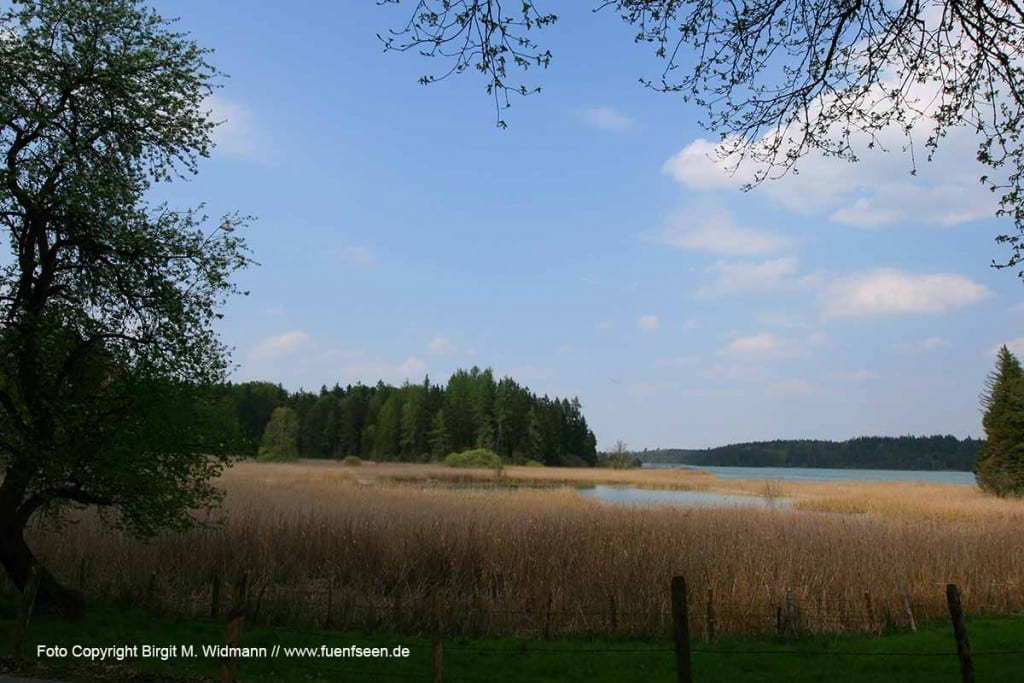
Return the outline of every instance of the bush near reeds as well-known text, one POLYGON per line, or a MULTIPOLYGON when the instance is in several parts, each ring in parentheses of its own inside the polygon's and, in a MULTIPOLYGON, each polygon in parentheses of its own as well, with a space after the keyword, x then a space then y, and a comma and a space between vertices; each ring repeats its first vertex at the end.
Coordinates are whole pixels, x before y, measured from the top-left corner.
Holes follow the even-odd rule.
POLYGON ((352 455, 348 455, 342 460, 342 464, 348 466, 358 466, 363 464, 363 461, 360 457, 352 455))
POLYGON ((484 468, 497 469, 501 467, 501 457, 489 449, 474 449, 450 454, 444 460, 445 465, 456 468, 484 468))

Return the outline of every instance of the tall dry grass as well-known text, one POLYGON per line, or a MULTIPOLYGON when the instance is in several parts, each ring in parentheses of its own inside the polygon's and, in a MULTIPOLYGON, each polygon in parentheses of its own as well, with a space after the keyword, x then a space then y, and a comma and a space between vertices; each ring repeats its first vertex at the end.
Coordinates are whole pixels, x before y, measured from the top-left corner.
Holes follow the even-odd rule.
MULTIPOLYGON (((536 635, 589 632, 664 633, 669 627, 669 579, 678 573, 689 579, 694 632, 700 633, 708 588, 715 594, 718 633, 756 633, 775 629, 780 613, 793 631, 826 632, 875 630, 904 623, 897 582, 905 584, 918 620, 945 615, 944 584, 959 583, 969 612, 1008 612, 1024 605, 1024 508, 1013 502, 978 499, 956 487, 923 488, 915 503, 924 507, 921 515, 901 515, 895 503, 909 494, 900 487, 773 485, 768 494, 794 497, 798 510, 623 508, 583 499, 570 488, 444 488, 425 474, 418 483, 396 483, 387 477, 366 474, 371 468, 247 463, 229 470, 221 481, 228 492, 220 526, 138 542, 103 527, 94 516, 85 515, 68 533, 35 528, 31 542, 56 573, 95 599, 146 600, 175 612, 201 614, 209 611, 211 578, 249 575, 249 606, 259 621, 412 632, 430 629, 439 621, 446 632, 536 635), (801 510, 815 501, 826 510, 830 491, 879 513, 842 514, 801 510), (949 500, 965 497, 962 515, 928 509, 933 496, 949 500)), ((731 482, 728 489, 762 496, 756 483, 731 482)), ((542 473, 557 483, 559 475, 554 470, 542 473)))

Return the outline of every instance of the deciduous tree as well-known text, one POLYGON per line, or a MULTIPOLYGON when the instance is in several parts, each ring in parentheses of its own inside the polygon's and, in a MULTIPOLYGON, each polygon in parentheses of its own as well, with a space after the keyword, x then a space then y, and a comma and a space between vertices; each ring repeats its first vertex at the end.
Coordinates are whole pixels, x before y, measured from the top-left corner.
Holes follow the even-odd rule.
MULTIPOLYGON (((219 495, 211 480, 226 461, 228 444, 216 432, 215 403, 207 388, 224 380, 227 355, 211 327, 225 298, 235 291, 229 275, 248 262, 244 245, 233 232, 238 219, 228 218, 210 230, 199 212, 152 205, 145 199, 152 183, 196 172, 198 160, 209 153, 214 124, 204 104, 219 73, 206 62, 206 52, 152 11, 132 0, 23 0, 0 8, 0 227, 6 234, 9 253, 0 272, 0 562, 10 579, 21 588, 36 561, 24 537, 25 527, 40 513, 56 518, 73 506, 100 506, 110 522, 142 536, 191 525, 195 513, 218 503, 219 495)), ((82 600, 44 571, 40 587, 40 600, 70 614, 80 610, 82 600)))

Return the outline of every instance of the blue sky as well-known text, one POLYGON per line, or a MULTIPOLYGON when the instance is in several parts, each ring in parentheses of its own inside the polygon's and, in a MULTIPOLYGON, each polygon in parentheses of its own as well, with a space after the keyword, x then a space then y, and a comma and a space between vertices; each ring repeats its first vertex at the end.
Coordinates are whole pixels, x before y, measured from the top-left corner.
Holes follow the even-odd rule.
POLYGON ((250 296, 231 301, 220 329, 237 365, 235 380, 264 379, 295 389, 357 382, 445 381, 454 368, 476 365, 511 375, 537 392, 578 397, 603 449, 621 437, 633 447, 702 447, 755 439, 947 433, 981 435, 977 396, 1002 342, 1024 353, 1024 289, 1015 274, 987 266, 1006 254, 992 239, 1013 226, 993 217, 993 197, 979 186, 972 139, 961 132, 915 178, 896 138, 893 153, 870 153, 857 165, 812 156, 800 164, 801 173, 745 193, 737 189, 751 169, 730 176, 709 158, 713 136, 695 124, 700 112, 676 98, 646 90, 636 81, 661 73, 650 48, 632 44, 632 30, 609 12, 591 13, 582 3, 559 5, 563 20, 538 36, 555 52, 551 68, 525 76, 544 90, 504 112, 509 130, 497 130, 493 106, 475 73, 427 87, 416 84, 419 75, 442 66, 412 55, 384 54, 375 35, 402 22, 410 8, 351 2, 174 2, 155 3, 213 53, 211 61, 230 76, 209 104, 219 120, 216 151, 193 180, 158 189, 158 195, 182 206, 205 201, 211 216, 234 210, 257 216, 247 235, 259 266, 239 275, 250 296))

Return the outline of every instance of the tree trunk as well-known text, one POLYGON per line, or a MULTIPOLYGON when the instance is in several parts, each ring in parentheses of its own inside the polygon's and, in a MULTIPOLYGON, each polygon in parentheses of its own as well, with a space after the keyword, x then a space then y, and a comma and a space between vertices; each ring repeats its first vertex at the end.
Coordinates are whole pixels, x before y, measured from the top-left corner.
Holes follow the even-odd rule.
MULTIPOLYGON (((10 579, 20 591, 24 590, 31 565, 38 563, 25 541, 22 529, 0 526, 0 562, 10 579)), ((81 616, 84 606, 84 597, 78 592, 64 587, 44 568, 40 566, 41 572, 36 602, 36 611, 46 612, 67 618, 77 618, 81 616)))

